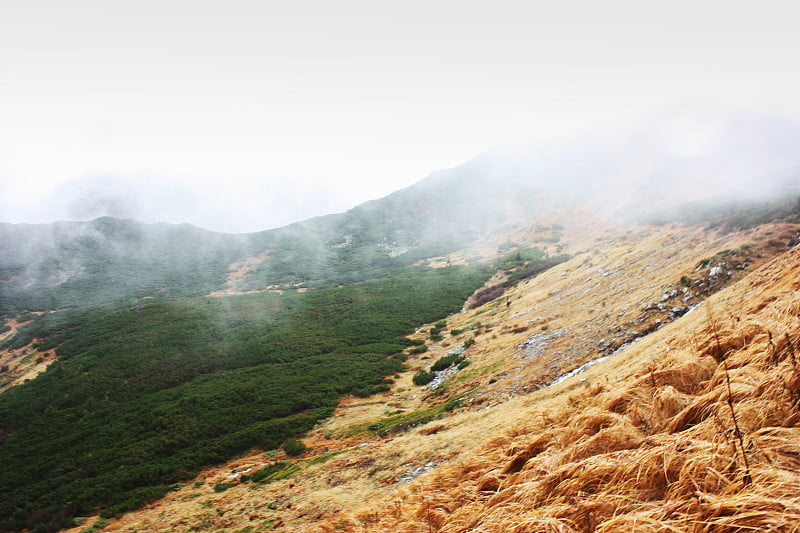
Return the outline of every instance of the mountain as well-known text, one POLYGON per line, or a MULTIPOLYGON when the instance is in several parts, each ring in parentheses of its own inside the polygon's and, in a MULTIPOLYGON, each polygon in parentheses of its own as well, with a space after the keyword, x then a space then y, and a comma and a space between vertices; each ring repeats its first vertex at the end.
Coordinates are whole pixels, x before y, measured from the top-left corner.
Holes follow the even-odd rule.
POLYGON ((104 217, 85 223, 76 222, 47 225, 0 225, 0 313, 52 309, 147 296, 200 295, 225 289, 230 266, 248 259, 246 271, 236 285, 240 291, 262 290, 272 286, 332 286, 381 276, 387 269, 406 266, 419 260, 444 255, 511 228, 529 225, 557 209, 589 209, 628 222, 654 218, 659 221, 709 217, 709 210, 720 208, 729 213, 732 203, 745 210, 761 203, 783 202, 785 210, 800 193, 800 124, 783 120, 751 119, 717 120, 660 116, 625 133, 611 132, 556 145, 506 147, 492 150, 458 167, 434 173, 414 186, 347 211, 253 234, 225 235, 186 225, 150 224, 104 217))
POLYGON ((784 120, 756 118, 718 119, 678 116, 658 117, 623 132, 611 131, 558 144, 495 148, 456 168, 436 172, 413 186, 339 214, 321 217, 258 233, 233 235, 215 233, 186 225, 148 224, 106 217, 83 223, 77 222, 48 225, 0 225, 0 313, 51 309, 146 296, 199 295, 225 289, 229 271, 236 262, 247 261, 247 268, 236 284, 240 291, 264 290, 268 286, 330 286, 377 277, 388 269, 406 266, 419 260, 444 255, 511 228, 534 224, 558 209, 585 209, 628 222, 709 218, 712 209, 752 209, 754 205, 783 201, 785 211, 800 193, 800 124, 784 120))
MULTIPOLYGON (((583 139, 572 144, 496 149, 381 199, 330 215, 259 233, 226 235, 186 225, 152 224, 107 217, 88 222, 0 226, 0 293, 5 323, 0 338, 0 530, 56 531, 99 512, 93 529, 125 528, 126 514, 156 500, 178 508, 171 523, 143 517, 134 530, 321 530, 406 527, 451 530, 478 523, 490 531, 513 519, 489 520, 501 491, 544 474, 538 470, 516 476, 539 451, 525 455, 534 438, 584 424, 573 411, 590 409, 598 397, 611 406, 613 387, 595 387, 582 396, 570 374, 590 367, 612 369, 627 385, 641 378, 637 347, 671 343, 715 294, 767 280, 750 272, 779 267, 800 239, 797 184, 799 126, 782 121, 735 121, 706 130, 684 129, 693 142, 676 142, 671 124, 656 121, 632 132, 583 139), (405 491, 398 505, 380 495, 444 463, 468 464, 477 477, 449 466, 439 472, 459 486, 430 488, 433 502, 451 501, 437 491, 470 486, 463 498, 489 502, 474 515, 457 514, 454 502, 436 507, 405 491), (529 440, 500 431, 517 408, 523 417, 542 416, 542 425, 520 423, 529 440), (218 466, 236 457, 236 472, 218 466), (324 493, 330 507, 313 500, 324 493), (548 419, 548 404, 559 414, 548 419)), ((642 415, 660 405, 639 404, 635 413, 610 407, 595 432, 569 434, 577 447, 607 425, 626 433, 607 450, 599 443, 565 451, 553 460, 565 468, 588 457, 660 443, 672 415, 642 415)), ((708 378, 701 368, 697 384, 664 381, 683 395, 675 408, 690 408, 708 378)), ((622 507, 609 511, 592 500, 594 518, 561 524, 580 531, 610 520, 622 507)), ((666 358, 654 372, 653 398, 673 393, 657 383, 671 371, 666 358)), ((744 314, 745 301, 726 312, 744 314)))
POLYGON ((63 222, 50 225, 0 224, 0 312, 29 310, 38 311, 102 303, 129 298, 136 298, 161 294, 168 297, 209 292, 223 283, 229 264, 244 257, 243 241, 235 236, 217 234, 187 225, 143 224, 130 220, 102 217, 90 222, 63 222))

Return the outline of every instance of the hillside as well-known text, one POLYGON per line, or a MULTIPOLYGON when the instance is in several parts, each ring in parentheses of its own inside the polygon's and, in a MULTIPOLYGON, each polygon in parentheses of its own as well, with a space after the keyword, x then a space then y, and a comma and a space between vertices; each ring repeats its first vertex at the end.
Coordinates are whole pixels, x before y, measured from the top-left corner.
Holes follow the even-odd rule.
POLYGON ((498 233, 508 225, 519 225, 519 212, 535 218, 540 211, 524 205, 516 195, 507 195, 510 200, 501 202, 497 191, 488 208, 484 202, 491 198, 478 189, 462 189, 461 194, 447 187, 420 185, 356 207, 344 213, 311 219, 281 228, 255 233, 232 235, 216 233, 188 225, 148 224, 105 216, 89 222, 64 222, 53 224, 0 224, 0 316, 9 316, 26 311, 41 311, 111 303, 150 296, 166 298, 199 296, 211 293, 232 294, 280 289, 322 288, 380 278, 392 269, 403 268, 423 260, 453 252, 498 233))
MULTIPOLYGON (((727 422, 711 403, 692 408, 703 394, 719 394, 719 369, 687 362, 663 347, 706 353, 713 337, 712 359, 725 368, 723 325, 746 313, 747 301, 718 314, 712 301, 754 283, 800 242, 796 144, 800 126, 779 120, 729 123, 705 154, 673 152, 656 123, 626 136, 584 140, 576 145, 493 150, 395 193, 344 212, 253 234, 225 235, 186 225, 152 224, 106 217, 89 222, 0 226, 0 508, 0 530, 45 532, 78 526, 77 530, 196 531, 412 529, 452 531, 504 529, 521 510, 502 498, 563 467, 588 469, 595 456, 632 450, 628 459, 687 430, 690 439, 713 411, 720 428, 727 422), (697 383, 657 380, 687 363, 697 383), (715 327, 703 333, 695 323, 702 312, 715 327), (642 346, 654 351, 641 370, 642 346), (685 409, 683 426, 671 420, 685 409), (782 143, 762 136, 779 132, 782 143), (614 402, 620 390, 632 397, 614 402)), ((672 493, 644 494, 606 476, 550 502, 560 479, 535 498, 553 528, 591 530, 672 493), (611 508, 585 495, 601 489, 625 502, 611 508), (569 515, 577 501, 594 506, 590 518, 569 515)), ((743 460, 753 447, 748 428, 733 428, 743 460)), ((738 463, 717 473, 736 477, 738 463)), ((753 473, 744 472, 745 485, 756 485, 753 473)))
POLYGON ((314 531, 518 531, 796 531, 800 518, 798 491, 798 373, 800 249, 796 246, 702 303, 697 309, 633 345, 556 390, 542 390, 518 401, 504 423, 487 432, 481 447, 413 483, 310 530, 314 531))
MULTIPOLYGON (((744 318, 749 307, 759 308, 757 292, 769 302, 782 289, 784 298, 794 298, 781 280, 794 283, 800 263, 796 247, 787 253, 787 244, 797 243, 799 225, 769 225, 734 233, 699 227, 639 228, 633 231, 599 227, 568 244, 576 250, 573 259, 512 288, 503 298, 449 316, 440 341, 427 340, 429 351, 408 357, 409 369, 395 376, 391 391, 366 399, 351 398, 341 403, 330 419, 314 429, 304 440, 311 450, 296 460, 276 452, 244 456, 225 466, 202 472, 193 482, 154 505, 105 524, 105 531, 210 530, 233 531, 502 531, 590 531, 603 525, 610 531, 630 529, 631 519, 655 526, 660 520, 683 532, 711 519, 689 514, 658 515, 656 511, 685 512, 696 497, 681 502, 677 482, 682 469, 702 467, 700 452, 728 447, 710 459, 724 462, 707 473, 705 504, 722 505, 707 485, 713 481, 723 496, 723 479, 742 481, 729 425, 722 431, 713 424, 731 424, 726 399, 713 357, 699 355, 710 349, 707 308, 718 323, 721 346, 743 326, 732 317, 744 318), (474 337, 463 355, 470 364, 446 377, 437 388, 415 386, 410 378, 474 337), (692 416, 708 420, 707 405, 718 405, 707 444, 693 441, 699 419, 682 427, 669 425, 692 416), (675 463, 675 478, 636 484, 636 474, 657 475, 666 456, 675 463), (583 363, 598 362, 576 377, 562 379, 583 363), (665 489, 659 494, 641 491, 660 486, 665 489), (257 482, 259 470, 273 472, 257 482), (587 471, 585 485, 582 480, 573 473, 587 471), (704 285, 713 285, 708 292, 697 291, 704 285)), ((765 431, 772 449, 793 450, 789 433, 765 431)), ((769 512, 758 516, 747 511, 739 519, 769 525, 769 512)), ((742 428, 744 439, 758 439, 757 423, 742 428)), ((773 490, 757 479, 751 483, 753 494, 773 490)), ((792 495, 782 491, 784 510, 798 504, 792 495)), ((430 339, 430 325, 420 329, 411 339, 430 339)), ((521 244, 536 232, 519 232, 514 237, 521 244)), ((777 530, 789 530, 790 517, 777 530)), ((733 384, 749 382, 744 374, 733 384)), ((748 457, 754 473, 757 459, 748 457)))

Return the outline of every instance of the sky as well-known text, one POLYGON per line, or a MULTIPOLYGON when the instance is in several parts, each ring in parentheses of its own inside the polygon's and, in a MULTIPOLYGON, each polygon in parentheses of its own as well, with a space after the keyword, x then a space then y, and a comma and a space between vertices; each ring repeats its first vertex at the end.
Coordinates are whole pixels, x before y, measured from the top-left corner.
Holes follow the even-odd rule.
POLYGON ((431 172, 459 164, 498 144, 557 138, 632 119, 681 102, 756 108, 797 117, 800 106, 800 69, 796 68, 800 39, 796 26, 798 8, 790 2, 632 1, 351 1, 148 1, 0 1, 0 222, 47 222, 66 219, 87 220, 106 213, 149 221, 187 222, 225 232, 256 231, 331 212, 338 212, 419 181, 431 172))

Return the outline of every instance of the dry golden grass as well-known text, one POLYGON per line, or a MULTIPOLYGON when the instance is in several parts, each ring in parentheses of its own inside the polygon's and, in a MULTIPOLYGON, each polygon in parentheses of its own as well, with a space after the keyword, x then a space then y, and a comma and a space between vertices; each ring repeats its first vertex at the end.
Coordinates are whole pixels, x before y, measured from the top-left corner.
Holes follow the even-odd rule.
POLYGON ((636 363, 615 382, 598 381, 572 393, 561 404, 535 407, 476 452, 392 495, 399 503, 393 510, 388 503, 373 502, 373 509, 385 509, 368 524, 340 518, 337 526, 322 523, 312 531, 468 532, 611 531, 800 531, 800 306, 800 249, 796 249, 751 273, 745 280, 708 299, 702 307, 663 329, 622 355, 636 363))

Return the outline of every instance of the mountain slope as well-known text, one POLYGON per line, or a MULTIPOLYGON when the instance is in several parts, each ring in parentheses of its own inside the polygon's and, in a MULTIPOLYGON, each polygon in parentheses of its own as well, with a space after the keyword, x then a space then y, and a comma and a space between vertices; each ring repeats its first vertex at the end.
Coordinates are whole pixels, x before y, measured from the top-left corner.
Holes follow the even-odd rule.
POLYGON ((50 225, 0 224, 0 314, 49 310, 107 303, 132 298, 160 295, 166 297, 197 295, 207 293, 223 284, 229 264, 244 257, 246 249, 242 238, 209 232, 189 225, 143 224, 135 221, 103 217, 90 222, 64 222, 50 225))
MULTIPOLYGON (((197 479, 150 508, 112 521, 104 528, 113 531, 269 530, 280 531, 425 531, 500 530, 525 523, 524 507, 486 507, 491 492, 513 477, 503 471, 532 439, 548 439, 582 412, 589 418, 597 404, 596 391, 627 391, 627 381, 615 379, 634 372, 637 379, 649 379, 652 364, 657 378, 682 391, 674 382, 687 379, 687 372, 700 372, 704 366, 688 361, 688 370, 670 369, 661 353, 649 352, 651 346, 667 346, 667 334, 682 342, 682 325, 703 316, 702 307, 682 316, 669 316, 675 304, 668 296, 673 287, 681 289, 681 278, 691 275, 694 288, 711 281, 713 268, 737 261, 726 250, 752 250, 750 267, 732 270, 731 278, 713 288, 748 283, 751 269, 786 251, 785 237, 796 237, 798 226, 767 226, 739 233, 695 228, 640 228, 636 231, 597 228, 573 242, 575 258, 509 290, 503 298, 447 317, 443 340, 430 341, 429 325, 410 337, 427 341, 428 351, 408 357, 409 370, 395 376, 391 392, 365 399, 350 398, 341 403, 330 419, 313 430, 304 440, 312 449, 298 460, 270 453, 245 456, 225 466, 202 472, 197 479), (449 374, 437 389, 414 385, 410 378, 474 337, 475 341, 463 354, 470 366, 449 374), (623 348, 577 377, 554 384, 556 378, 601 355, 612 339, 625 343, 636 340, 628 349, 623 348), (285 464, 274 480, 266 483, 246 479, 278 461, 285 464), (471 509, 474 526, 467 527, 458 509, 471 509), (491 513, 506 513, 497 524, 491 513), (656 306, 667 301, 666 312, 656 306), (216 486, 230 487, 215 493, 216 486), (652 329, 658 320, 664 327, 652 329)), ((521 231, 512 236, 518 243, 537 234, 521 231)), ((648 417, 645 406, 637 406, 630 416, 648 417)), ((542 522, 532 521, 531 531, 547 530, 542 522)), ((612 426, 621 415, 615 413, 603 418, 612 426)), ((695 304, 707 297, 707 293, 686 303, 695 304)))
POLYGON ((376 500, 340 521, 319 526, 312 531, 360 530, 362 523, 367 531, 516 531, 795 531, 800 520, 798 488, 797 439, 800 431, 798 407, 800 336, 800 250, 797 246, 703 303, 701 308, 643 340, 591 372, 559 402, 536 402, 479 450, 387 498, 376 500))

